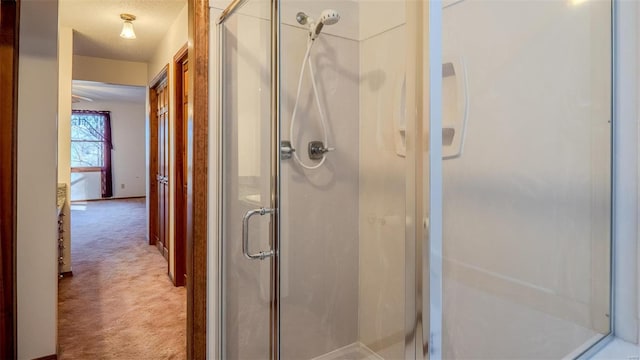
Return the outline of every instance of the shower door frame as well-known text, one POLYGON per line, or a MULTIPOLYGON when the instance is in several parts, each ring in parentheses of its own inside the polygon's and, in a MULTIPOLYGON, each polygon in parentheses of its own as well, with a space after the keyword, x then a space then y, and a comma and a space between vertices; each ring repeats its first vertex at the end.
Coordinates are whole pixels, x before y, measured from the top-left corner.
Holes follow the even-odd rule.
MULTIPOLYGON (((441 88, 441 38, 442 0, 406 0, 407 14, 412 14, 413 18, 407 18, 407 27, 411 44, 407 53, 407 88, 415 91, 408 91, 407 107, 416 111, 409 111, 407 127, 414 130, 407 132, 406 174, 405 285, 405 360, 441 359, 442 299, 442 210, 441 91, 430 91, 441 88)), ((274 254, 271 258, 269 355, 271 359, 280 359, 280 207, 281 151, 280 67, 281 63, 280 52, 280 0, 270 0, 271 25, 270 48, 271 71, 270 158, 270 208, 274 210, 270 230, 270 241, 274 254)), ((224 99, 223 87, 224 35, 222 24, 250 0, 233 0, 216 22, 218 44, 217 69, 218 80, 217 119, 217 210, 218 294, 214 308, 218 318, 215 327, 217 334, 214 341, 214 354, 222 359, 224 343, 222 319, 224 297, 222 268, 223 208, 223 143, 222 118, 224 99)))
MULTIPOLYGON (((280 89, 279 73, 280 65, 280 19, 279 12, 280 0, 270 0, 270 71, 270 88, 271 92, 270 107, 270 172, 269 176, 270 188, 269 208, 274 210, 271 214, 271 225, 269 231, 269 242, 274 255, 264 258, 259 261, 271 261, 269 319, 269 359, 280 359, 279 299, 280 265, 279 267, 280 219, 279 213, 280 195, 280 89)), ((216 327, 217 333, 214 352, 218 358, 224 358, 224 328, 223 324, 224 296, 223 256, 222 245, 224 223, 223 219, 224 197, 223 191, 224 173, 224 135, 222 118, 224 99, 223 83, 224 59, 224 33, 223 24, 250 0, 233 0, 222 12, 216 22, 218 46, 217 67, 218 86, 217 113, 217 199, 217 230, 218 242, 217 246, 218 258, 217 270, 218 288, 217 302, 214 306, 217 317, 216 327)))
POLYGON ((407 147, 406 158, 407 163, 406 182, 406 209, 407 213, 405 235, 406 257, 405 270, 406 277, 405 296, 405 359, 441 360, 442 306, 442 165, 442 69, 442 0, 406 0, 408 45, 406 67, 407 90, 407 101, 406 108, 413 111, 407 111, 407 129, 414 129, 406 134, 407 147))
MULTIPOLYGON (((442 27, 442 0, 407 0, 421 6, 420 10, 409 14, 417 14, 418 18, 428 20, 412 26, 420 27, 423 39, 416 39, 417 49, 423 59, 421 72, 422 98, 426 100, 418 110, 417 118, 430 120, 426 125, 430 147, 428 153, 429 164, 425 166, 422 151, 407 148, 407 162, 413 167, 407 171, 419 176, 412 183, 407 177, 407 215, 412 201, 413 219, 422 213, 417 207, 420 203, 425 206, 429 214, 428 230, 423 231, 416 221, 407 221, 405 243, 408 249, 421 251, 407 251, 406 263, 405 292, 405 359, 441 359, 442 342, 442 203, 441 116, 441 91, 429 91, 433 89, 441 89, 442 27), (417 194, 423 194, 422 201, 417 201, 417 194)), ((271 0, 271 28, 272 106, 271 119, 271 178, 272 188, 271 205, 279 207, 280 153, 280 18, 279 14, 280 0, 271 0)), ((271 330, 271 359, 279 359, 280 331, 278 318, 280 309, 279 296, 279 276, 272 276, 271 330)), ((615 106, 617 80, 615 73, 617 64, 615 56, 618 45, 616 35, 618 3, 612 0, 612 110, 615 106)), ((586 358, 599 350, 613 338, 615 313, 614 282, 615 272, 611 271, 611 332, 577 358, 586 358)), ((221 197, 222 169, 221 124, 222 94, 218 95, 218 179, 217 196, 221 197)), ((218 358, 222 358, 222 322, 215 322, 216 337, 212 345, 218 358)), ((271 236, 278 240, 273 242, 276 253, 279 249, 279 215, 276 211, 271 236)), ((221 319, 223 293, 219 292, 213 305, 218 318, 213 320, 221 319)), ((223 253, 218 248, 217 280, 220 290, 222 283, 220 261, 223 253)), ((221 239, 221 202, 218 200, 218 247, 221 239)), ((272 263, 272 274, 279 275, 279 263, 277 254, 272 263)), ((221 80, 222 50, 218 55, 218 75, 221 80)), ((615 143, 615 130, 618 126, 614 112, 612 147, 615 143)), ((421 129, 425 127, 425 123, 415 122, 414 127, 421 129)), ((612 185, 615 193, 615 168, 612 172, 612 185)), ((616 209, 615 199, 612 195, 612 212, 616 209)), ((223 39, 219 26, 218 40, 223 39)), ((612 213, 612 226, 615 221, 615 213, 612 213)), ((615 253, 612 248, 612 268, 615 253)), ((223 86, 219 80, 218 91, 223 86)), ((412 143, 416 140, 408 137, 412 143)))

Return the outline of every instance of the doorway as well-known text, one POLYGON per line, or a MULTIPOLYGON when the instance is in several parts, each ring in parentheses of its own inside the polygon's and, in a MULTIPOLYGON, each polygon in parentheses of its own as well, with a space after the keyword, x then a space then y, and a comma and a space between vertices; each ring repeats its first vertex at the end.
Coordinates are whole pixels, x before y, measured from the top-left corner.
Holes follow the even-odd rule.
MULTIPOLYGON (((187 12, 199 5, 192 1, 186 7, 186 2, 176 5, 178 3, 169 1, 167 7, 161 6, 158 7, 163 16, 172 16, 171 21, 165 21, 161 22, 171 24, 172 20, 175 24, 171 29, 164 28, 164 31, 171 31, 175 30, 181 35, 174 38, 181 39, 181 43, 176 45, 179 47, 174 49, 173 44, 165 49, 159 46, 159 50, 166 50, 171 52, 166 54, 163 52, 157 57, 162 57, 164 60, 164 55, 166 55, 165 63, 172 61, 173 54, 180 46, 186 42, 188 36, 187 25, 196 22, 199 27, 199 31, 196 36, 197 40, 202 35, 204 27, 202 21, 198 15, 194 19, 190 19, 187 12), (179 20, 174 21, 173 19, 179 14, 179 20), (183 5, 175 11, 175 7, 179 5, 183 5)), ((120 71, 116 70, 109 73, 113 75, 137 81, 141 78, 146 88, 149 84, 148 73, 155 72, 157 62, 152 61, 153 59, 149 59, 148 67, 143 67, 141 72, 139 68, 133 71, 127 68, 127 71, 120 71)), ((206 322, 206 318, 204 317, 204 313, 199 311, 201 309, 194 309, 192 305, 190 307, 190 313, 195 314, 195 316, 190 316, 185 324, 185 328, 189 327, 190 329, 187 333, 187 337, 200 337, 204 330, 206 322), (194 324, 198 324, 196 329, 194 324)), ((201 167, 206 167, 206 151, 203 158, 202 153, 202 146, 198 140, 192 140, 191 146, 198 149, 200 156, 190 164, 190 170, 195 170, 200 171, 201 167)), ((132 46, 136 47, 143 38, 141 34, 145 35, 143 30, 144 28, 141 21, 136 23, 136 30, 138 30, 138 42, 125 40, 117 38, 117 41, 122 42, 118 47, 124 49, 132 46)), ((198 193, 190 198, 191 203, 193 203, 193 199, 203 196, 205 201, 201 201, 206 204, 206 196, 206 191, 202 191, 202 182, 206 183, 206 173, 204 174, 205 178, 203 182, 201 173, 198 173, 195 177, 200 181, 197 185, 198 193)), ((179 289, 176 291, 189 291, 190 293, 194 291, 201 291, 201 282, 206 281, 206 274, 199 272, 196 278, 198 282, 190 286, 189 289, 179 289)), ((196 240, 190 243, 190 246, 198 246, 202 240, 206 243, 206 238, 201 237, 202 229, 207 227, 202 227, 202 223, 194 226, 196 233, 196 240)), ((206 348, 204 343, 198 342, 188 346, 190 354, 203 354, 206 348)), ((198 268, 196 269, 206 268, 206 257, 199 256, 191 265, 198 268)), ((206 207, 204 208, 201 206, 196 209, 195 214, 192 211, 192 217, 196 219, 200 218, 204 215, 206 219, 206 207)), ((195 106, 196 111, 190 112, 194 115, 190 118, 184 120, 188 121, 195 121, 194 118, 198 119, 201 117, 199 107, 203 105, 200 103, 195 106)), ((162 254, 165 255, 174 250, 167 246, 168 242, 165 240, 162 247, 162 254)), ((190 127, 191 131, 197 134, 203 131, 202 124, 198 122, 198 126, 194 126, 190 127)), ((168 281, 167 274, 165 265, 164 277, 158 279, 161 281, 168 281)), ((172 226, 169 226, 169 229, 164 230, 164 234, 169 235, 173 230, 172 226)), ((205 301, 206 298, 206 294, 199 295, 198 301, 205 301)), ((200 77, 198 78, 201 82, 206 84, 206 79, 200 77)), ((134 2, 129 7, 135 7, 141 5, 134 2)), ((167 125, 165 134, 167 133, 171 133, 171 130, 167 125)), ((169 85, 174 81, 171 78, 171 74, 169 74, 169 85)), ((169 192, 165 192, 166 196, 170 198, 174 194, 169 194, 169 192)), ((195 92, 191 92, 192 95, 203 89, 199 89, 195 92)), ((93 72, 99 75, 103 73, 96 71, 93 72)), ((140 61, 135 64, 131 64, 132 66, 139 65, 140 61)), ((167 148, 174 145, 172 143, 164 148, 167 148)), ((170 209, 170 206, 165 207, 165 211, 170 209)), ((167 88, 166 92, 170 93, 171 89, 167 88)), ((145 163, 140 168, 145 169, 145 163)), ((140 154, 144 154, 144 150, 139 152, 140 154)), ((194 106, 192 101, 189 106, 194 106)), ((74 66, 77 59, 74 58, 74 66)), ((144 144, 144 140, 138 143, 144 144)), ((196 254, 200 254, 201 252, 196 251, 196 254)), ((136 52, 137 55, 143 51, 136 52)), ((173 126, 172 121, 169 126, 173 126)), ((165 163, 170 165, 170 161, 165 163)))
MULTIPOLYGON (((32 133, 28 137, 33 142, 32 149, 24 152, 20 148, 22 169, 38 169, 39 162, 33 160, 33 156, 49 155, 55 157, 55 109, 56 89, 55 82, 57 78, 55 48, 56 26, 62 23, 61 19, 56 19, 63 11, 58 12, 58 5, 64 2, 53 1, 43 6, 39 4, 31 6, 23 3, 20 9, 22 13, 21 29, 19 38, 24 42, 20 62, 25 62, 25 69, 38 69, 21 75, 21 87, 26 95, 19 98, 24 99, 25 109, 32 108, 45 109, 52 112, 32 117, 48 131, 37 132, 27 131, 21 133, 32 133), (50 36, 54 37, 53 46, 47 46, 46 53, 37 41, 50 36), (47 133, 46 141, 40 141, 38 133, 47 133), (33 98, 39 98, 39 106, 33 107, 33 98), (47 76, 43 79, 48 86, 42 86, 43 78, 35 79, 43 74, 47 76), (30 55, 43 56, 44 61, 40 61, 30 55), (53 53, 51 63, 49 59, 49 50, 53 53)), ((37 357, 55 353, 55 324, 56 318, 55 305, 55 293, 56 273, 51 271, 55 266, 57 252, 49 247, 55 234, 39 236, 30 233, 18 239, 14 236, 13 248, 20 244, 34 244, 34 253, 41 254, 46 259, 45 268, 33 268, 28 263, 23 263, 22 267, 30 267, 28 273, 39 279, 47 279, 47 286, 37 281, 21 281, 19 288, 28 290, 27 293, 40 300, 29 306, 20 306, 22 316, 17 319, 18 327, 23 329, 17 344, 19 348, 18 352, 26 356, 37 357), (41 301, 53 303, 53 306, 41 306, 41 301), (37 322, 30 321, 34 316, 38 318, 37 322)), ((189 353, 192 358, 204 358, 206 353, 206 345, 204 341, 206 334, 206 258, 206 170, 207 151, 205 147, 195 146, 195 161, 189 166, 194 172, 194 185, 190 187, 190 194, 195 188, 193 219, 197 223, 194 227, 194 240, 189 242, 190 256, 196 257, 188 266, 194 269, 198 280, 189 289, 190 306, 189 326, 189 353)), ((195 59, 199 59, 199 66, 191 67, 197 71, 194 77, 199 85, 192 93, 207 99, 207 73, 205 64, 208 34, 208 3, 200 1, 189 1, 189 12, 194 11, 195 15, 189 19, 192 46, 189 51, 194 53, 195 59)), ((35 177, 50 185, 38 186, 28 191, 38 190, 44 193, 33 194, 33 201, 27 201, 33 209, 43 209, 44 213, 27 211, 22 218, 24 224, 54 222, 54 215, 47 208, 48 199, 55 197, 54 191, 55 172, 46 166, 47 171, 35 177)), ((190 99, 190 122, 196 123, 191 134, 200 137, 207 132, 206 110, 207 102, 190 99)), ((1 27, 12 26, 9 17, 5 17, 5 10, 17 9, 12 2, 3 2, 1 6, 3 14, 1 27)), ((15 181, 2 171, 3 183, 11 187, 11 197, 15 199, 17 191, 15 181)), ((6 40, 14 41, 15 46, 9 46, 6 50, 12 50, 17 65, 17 48, 18 32, 15 30, 15 38, 6 40)), ((2 252, 3 265, 11 265, 11 251, 2 252)), ((4 145, 15 144, 15 132, 6 132, 10 139, 1 143, 4 145)), ((14 281, 12 289, 5 289, 4 294, 8 296, 15 294, 16 286, 14 281)), ((111 73, 126 78, 133 78, 132 74, 115 71, 111 73)), ((42 157, 39 161, 44 161, 55 168, 55 159, 50 161, 48 157, 42 157)), ((5 279, 15 279, 15 269, 6 274, 5 279)), ((8 336, 1 339, 16 344, 15 337, 8 336)), ((15 310, 15 298, 6 306, 15 310)), ((3 71, 9 65, 10 61, 2 61, 3 71)), ((65 91, 60 90, 58 96, 64 101, 65 91)), ((5 214, 15 218, 16 213, 9 210, 5 214)), ((3 244, 10 244, 10 239, 3 236, 3 244)), ((16 103, 16 96, 6 98, 16 103)), ((16 207, 9 202, 3 201, 8 206, 16 207)), ((16 155, 15 149, 11 153, 15 160, 16 155)), ((24 115, 35 114, 25 110, 24 115)), ((59 120, 68 119, 68 116, 59 117, 59 120)), ((3 231, 9 222, 3 222, 3 231)), ((47 231, 48 227, 43 227, 41 231, 47 231)), ((62 34, 60 27, 56 33, 62 34)), ((11 85, 17 85, 17 81, 13 81, 11 85)), ((83 73, 96 73, 90 70, 83 73)), ((3 106, 3 110, 11 108, 3 106)), ((14 20, 18 21, 18 15, 14 20)), ((11 163, 7 161, 3 165, 11 163)))

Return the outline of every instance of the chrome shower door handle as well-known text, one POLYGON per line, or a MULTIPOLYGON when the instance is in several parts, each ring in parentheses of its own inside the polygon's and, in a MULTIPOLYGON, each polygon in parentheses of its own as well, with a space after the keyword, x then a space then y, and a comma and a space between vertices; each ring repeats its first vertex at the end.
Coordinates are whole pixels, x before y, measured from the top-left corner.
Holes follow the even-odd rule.
POLYGON ((271 249, 267 251, 263 251, 253 254, 249 253, 249 222, 252 216, 257 215, 273 214, 275 211, 275 209, 269 208, 261 208, 247 211, 244 215, 242 221, 242 250, 245 257, 250 260, 263 260, 274 255, 274 251, 271 249))

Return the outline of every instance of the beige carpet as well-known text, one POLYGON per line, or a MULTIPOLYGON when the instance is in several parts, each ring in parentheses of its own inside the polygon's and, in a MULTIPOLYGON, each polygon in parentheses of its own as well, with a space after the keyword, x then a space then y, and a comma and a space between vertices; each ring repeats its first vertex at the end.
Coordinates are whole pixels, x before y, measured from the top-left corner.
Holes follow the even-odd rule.
POLYGON ((72 277, 66 277, 59 282, 58 329, 60 359, 186 359, 186 293, 184 287, 175 288, 167 276, 167 263, 154 246, 148 246, 146 238, 146 213, 144 199, 129 199, 76 203, 72 204, 72 277))

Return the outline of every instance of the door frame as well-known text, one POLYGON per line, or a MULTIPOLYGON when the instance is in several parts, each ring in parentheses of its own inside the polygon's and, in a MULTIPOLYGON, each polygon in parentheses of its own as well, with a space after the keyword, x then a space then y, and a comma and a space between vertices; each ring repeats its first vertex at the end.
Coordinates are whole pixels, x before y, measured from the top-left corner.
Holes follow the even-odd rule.
POLYGON ((175 115, 173 124, 174 144, 174 166, 175 172, 174 183, 174 263, 173 282, 175 286, 184 286, 186 282, 184 274, 186 275, 186 253, 187 223, 186 218, 187 214, 187 192, 185 188, 187 185, 187 181, 185 167, 188 159, 187 152, 187 129, 185 125, 184 110, 184 82, 183 80, 184 62, 188 60, 188 44, 186 44, 174 55, 173 62, 174 75, 173 90, 175 115))
MULTIPOLYGON (((280 0, 270 0, 270 85, 269 143, 270 163, 269 180, 271 192, 268 200, 271 220, 269 231, 269 241, 271 248, 263 252, 272 252, 266 258, 270 263, 269 325, 269 359, 280 359, 280 303, 280 265, 279 256, 280 216, 279 212, 280 200, 280 165, 281 161, 280 148, 281 134, 280 109, 280 23, 279 18, 280 0)), ((223 306, 224 302, 222 257, 224 256, 222 251, 224 198, 223 192, 224 174, 224 159, 223 139, 224 135, 222 115, 223 107, 223 92, 224 54, 220 50, 216 55, 215 78, 217 94, 215 122, 214 137, 216 144, 212 149, 212 154, 216 160, 216 168, 211 170, 215 173, 215 192, 212 196, 215 212, 212 222, 215 233, 213 242, 215 246, 212 252, 212 266, 217 273, 212 282, 212 308, 215 336, 211 342, 213 358, 224 358, 223 349, 223 306)), ((220 17, 215 19, 215 39, 219 50, 224 45, 222 24, 245 4, 241 1, 233 1, 220 13, 220 17)))
POLYGON ((0 1, 0 16, 2 20, 0 24, 0 54, 0 93, 4 95, 0 97, 0 262, 0 280, 2 291, 0 298, 0 358, 13 358, 17 357, 16 334, 16 243, 17 179, 17 131, 19 40, 20 6, 18 0, 0 1))
POLYGON ((188 79, 188 136, 187 213, 187 359, 205 360, 207 356, 207 247, 208 232, 209 142, 209 31, 210 20, 208 0, 188 0, 188 57, 190 61, 188 79))
MULTIPOLYGON (((208 91, 209 9, 207 0, 188 0, 189 58, 193 59, 190 74, 189 110, 190 177, 193 181, 188 193, 188 203, 193 205, 190 209, 187 224, 188 234, 193 235, 187 240, 188 272, 194 275, 189 277, 187 293, 187 359, 206 359, 207 350, 206 337, 207 319, 206 315, 207 293, 207 254, 208 118, 208 91)), ((0 5, 0 15, 2 19, 0 45, 0 56, 0 88, 4 94, 13 94, 11 97, 0 98, 0 160, 0 201, 0 234, 1 284, 3 292, 0 305, 0 357, 16 358, 16 292, 15 271, 17 184, 16 178, 17 152, 17 105, 19 30, 19 0, 3 0, 0 5)))

